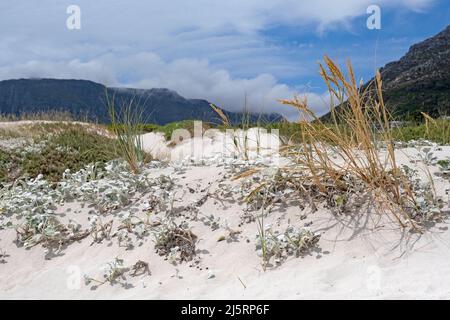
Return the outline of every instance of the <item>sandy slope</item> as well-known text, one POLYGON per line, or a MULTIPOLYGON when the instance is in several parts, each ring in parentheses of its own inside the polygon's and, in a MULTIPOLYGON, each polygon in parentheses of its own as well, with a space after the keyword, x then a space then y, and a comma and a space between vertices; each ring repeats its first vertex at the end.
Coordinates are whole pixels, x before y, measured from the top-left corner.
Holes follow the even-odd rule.
MULTIPOLYGON (((388 299, 401 298, 450 299, 450 233, 446 221, 434 225, 423 235, 402 230, 388 218, 377 215, 368 205, 356 215, 334 215, 328 210, 320 207, 317 212, 311 213, 309 208, 301 210, 295 200, 275 207, 265 222, 282 231, 289 223, 298 226, 306 225, 322 235, 317 247, 302 258, 291 257, 278 266, 271 265, 265 272, 255 251, 256 223, 241 223, 245 206, 237 196, 220 196, 226 185, 239 185, 241 180, 231 181, 233 174, 225 165, 185 165, 183 170, 176 170, 177 165, 146 170, 149 177, 158 177, 162 174, 169 175, 176 181, 174 208, 182 214, 177 221, 187 220, 198 240, 196 245, 198 261, 173 265, 155 252, 152 237, 146 237, 143 245, 130 250, 119 246, 116 238, 95 243, 89 237, 66 248, 57 256, 46 259, 44 250, 40 245, 27 250, 15 244, 15 230, 0 230, 0 248, 7 254, 0 266, 0 298, 7 299, 25 298, 76 299, 222 299, 244 299, 361 298, 388 299), (105 284, 96 288, 84 285, 83 274, 102 279, 101 266, 117 257, 123 258, 127 266, 141 260, 149 263, 150 274, 135 277, 127 276, 123 283, 105 284), (187 207, 206 195, 210 195, 204 203, 198 206, 198 221, 190 221, 187 207), (220 220, 221 227, 214 231, 200 219, 212 215, 220 220), (224 228, 225 220, 229 228, 241 233, 222 242, 217 240, 230 233, 224 228)), ((192 146, 187 141, 170 150, 157 134, 143 137, 147 147, 167 158, 170 154, 176 160, 183 160, 192 146)), ((77 203, 70 203, 59 207, 58 212, 63 220, 74 219, 86 227, 90 209, 77 203)), ((419 150, 411 148, 397 151, 398 161, 418 168, 420 176, 425 177, 425 172, 419 163, 411 163, 417 156, 419 150)), ((204 144, 204 153, 211 157, 223 155, 223 149, 217 149, 213 139, 204 144)), ((443 197, 450 186, 449 181, 436 176, 436 188, 443 197)), ((141 210, 149 195, 139 195, 132 206, 141 210)), ((114 219, 114 228, 118 227, 117 217, 120 211, 102 217, 105 222, 114 219)), ((450 146, 434 153, 441 159, 450 156, 450 146)), ((438 171, 434 165, 430 172, 438 171)), ((164 218, 155 216, 151 219, 164 218)))
POLYGON ((197 162, 203 159, 213 160, 216 159, 232 158, 237 155, 242 155, 246 149, 248 159, 255 159, 259 156, 263 157, 272 156, 279 151, 281 144, 280 140, 277 134, 271 132, 261 128, 252 128, 247 131, 237 130, 229 130, 225 133, 215 129, 208 130, 203 136, 199 137, 195 136, 191 138, 178 142, 174 145, 166 141, 162 133, 148 133, 141 136, 142 144, 143 149, 148 152, 156 159, 170 161, 178 161, 193 160, 197 162))
MULTIPOLYGON (((262 298, 285 298, 289 299, 306 298, 450 298, 450 233, 445 223, 438 224, 423 236, 405 232, 389 221, 368 212, 361 212, 358 217, 334 216, 322 209, 301 221, 299 215, 310 212, 294 206, 276 208, 270 216, 275 225, 284 226, 289 219, 298 226, 312 222, 311 228, 323 234, 318 248, 303 258, 290 258, 280 266, 262 270, 260 258, 255 253, 254 238, 257 232, 255 223, 239 225, 243 206, 233 199, 209 199, 200 209, 200 214, 213 214, 228 222, 231 227, 242 232, 235 241, 216 242, 220 236, 226 234, 224 228, 214 231, 200 222, 191 223, 194 233, 200 237, 197 246, 200 259, 199 268, 189 266, 189 262, 174 266, 154 252, 152 239, 148 237, 143 246, 127 251, 119 247, 116 240, 91 245, 90 238, 71 245, 59 256, 46 261, 42 247, 35 247, 29 250, 18 248, 14 245, 15 231, 0 231, 0 245, 9 255, 6 263, 0 265, 0 298, 10 299, 21 298, 78 298, 83 299, 98 298, 177 299, 262 298), (149 262, 151 274, 135 278, 127 277, 127 286, 105 284, 94 290, 84 285, 82 278, 83 273, 101 276, 100 267, 117 256, 123 258, 130 264, 140 260, 149 262)), ((190 167, 183 173, 174 173, 172 168, 152 169, 149 174, 173 173, 179 185, 177 206, 182 206, 198 199, 207 191, 201 191, 208 185, 210 192, 220 187, 218 183, 229 180, 222 166, 190 167)), ((85 221, 88 209, 83 209, 75 215, 78 221, 85 221)))

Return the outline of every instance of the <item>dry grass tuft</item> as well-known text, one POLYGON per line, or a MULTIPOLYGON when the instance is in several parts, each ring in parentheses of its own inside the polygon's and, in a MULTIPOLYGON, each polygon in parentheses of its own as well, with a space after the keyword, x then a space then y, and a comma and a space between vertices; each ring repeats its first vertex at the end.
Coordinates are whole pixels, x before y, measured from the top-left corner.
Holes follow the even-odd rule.
POLYGON ((331 99, 332 124, 324 123, 308 106, 307 100, 296 97, 292 100, 281 100, 283 104, 292 106, 298 109, 303 117, 299 127, 302 138, 301 150, 293 150, 289 152, 310 175, 312 180, 322 193, 327 193, 329 182, 341 189, 347 189, 343 177, 352 176, 364 183, 368 192, 373 196, 380 211, 391 214, 402 227, 409 226, 416 229, 419 227, 414 219, 414 211, 417 206, 412 184, 403 171, 397 166, 389 114, 383 102, 381 76, 378 72, 374 82, 363 90, 358 87, 351 64, 347 63, 347 75, 345 75, 331 59, 325 56, 325 63, 320 65, 321 74, 329 90, 331 99), (340 105, 339 110, 335 109, 334 105, 340 105))

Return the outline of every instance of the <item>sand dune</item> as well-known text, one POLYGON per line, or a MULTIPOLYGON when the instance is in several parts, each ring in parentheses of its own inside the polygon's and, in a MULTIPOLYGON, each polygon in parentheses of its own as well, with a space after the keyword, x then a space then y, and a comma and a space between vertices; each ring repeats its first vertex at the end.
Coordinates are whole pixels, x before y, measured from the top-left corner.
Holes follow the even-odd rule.
MULTIPOLYGON (((96 244, 91 236, 71 244, 55 256, 46 257, 45 249, 38 245, 26 250, 15 243, 16 233, 13 229, 0 230, 0 247, 5 254, 4 263, 0 263, 0 298, 100 299, 303 299, 307 298, 328 299, 334 298, 381 299, 446 299, 450 298, 450 232, 446 221, 435 223, 423 234, 415 233, 402 229, 390 218, 377 214, 369 204, 359 209, 357 214, 334 214, 321 205, 316 212, 301 207, 294 199, 274 206, 264 223, 280 231, 290 225, 305 226, 321 236, 318 245, 300 257, 291 256, 279 264, 272 262, 265 271, 255 250, 256 236, 258 232, 256 223, 245 221, 246 206, 239 192, 225 192, 245 184, 246 178, 231 180, 242 168, 238 165, 222 164, 192 165, 158 164, 145 170, 145 176, 153 179, 164 175, 173 179, 175 186, 172 192, 172 213, 176 222, 187 222, 196 237, 196 256, 193 261, 174 264, 155 252, 153 236, 146 236, 140 244, 131 249, 120 246, 116 236, 96 244), (99 286, 84 284, 83 275, 102 280, 102 265, 116 258, 124 259, 124 265, 130 266, 140 260, 149 264, 149 272, 135 277, 128 275, 114 284, 106 283, 99 286), (217 221, 217 228, 212 228, 211 221, 217 221)), ((144 137, 144 146, 164 159, 174 155, 176 160, 184 160, 194 141, 186 141, 171 149, 160 135, 148 134, 144 137)), ((134 209, 142 216, 153 191, 133 196, 132 205, 100 216, 103 221, 113 221, 112 234, 120 227, 120 215, 134 209)), ((75 201, 58 205, 57 212, 63 220, 73 219, 86 227, 93 208, 75 201)), ((420 164, 410 162, 419 153, 416 148, 398 150, 398 161, 420 169, 420 164)), ((212 137, 204 141, 203 150, 207 157, 226 154, 212 137)), ((450 184, 444 177, 436 177, 436 186, 439 194, 445 197, 450 184)), ((436 151, 438 157, 450 156, 450 146, 436 151)), ((162 212, 151 217, 151 221, 159 221, 166 218, 162 212)), ((263 170, 274 170, 273 166, 263 170)), ((432 174, 438 170, 433 167, 432 174)))

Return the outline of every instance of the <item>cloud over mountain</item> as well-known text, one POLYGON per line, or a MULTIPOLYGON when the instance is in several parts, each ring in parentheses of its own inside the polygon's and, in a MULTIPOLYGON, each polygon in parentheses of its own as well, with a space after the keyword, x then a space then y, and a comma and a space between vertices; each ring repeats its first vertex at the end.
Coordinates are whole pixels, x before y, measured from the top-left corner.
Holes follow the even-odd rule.
MULTIPOLYGON (((241 110, 246 96, 249 106, 255 111, 276 111, 292 118, 296 111, 277 105, 276 99, 291 97, 294 93, 308 94, 313 105, 320 111, 325 108, 320 91, 313 93, 282 79, 307 72, 297 55, 285 55, 285 48, 264 35, 265 31, 280 26, 311 29, 316 35, 335 27, 349 28, 353 19, 366 15, 366 8, 374 1, 364 0, 327 1, 323 0, 305 1, 292 0, 276 1, 240 0, 218 1, 203 0, 187 1, 176 0, 170 1, 112 1, 100 0, 96 1, 78 0, 82 15, 82 30, 70 31, 65 27, 66 9, 74 1, 61 1, 43 0, 36 4, 21 0, 4 0, 0 5, 2 25, 0 32, 0 79, 27 77, 44 77, 89 79, 109 85, 125 85, 145 88, 156 87, 169 87, 190 98, 204 98, 233 110, 241 110)), ((379 4, 388 10, 396 8, 417 11, 423 10, 436 1, 430 0, 381 0, 379 4)))

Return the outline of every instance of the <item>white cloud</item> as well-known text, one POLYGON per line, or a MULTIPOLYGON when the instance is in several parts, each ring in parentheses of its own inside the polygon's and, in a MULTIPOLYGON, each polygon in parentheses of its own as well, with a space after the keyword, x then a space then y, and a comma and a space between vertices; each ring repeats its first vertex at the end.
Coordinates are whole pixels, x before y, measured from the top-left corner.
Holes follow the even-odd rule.
POLYGON ((324 110, 324 102, 319 95, 296 91, 287 85, 279 83, 271 74, 262 74, 252 78, 233 78, 228 71, 212 67, 206 60, 182 59, 166 62, 154 53, 138 53, 130 56, 121 57, 111 54, 105 55, 89 61, 72 60, 67 62, 35 61, 0 68, 0 73, 3 79, 27 77, 41 77, 86 79, 102 83, 109 86, 124 86, 140 88, 146 88, 163 87, 175 90, 182 95, 189 98, 203 98, 231 111, 242 111, 244 107, 244 102, 247 98, 247 107, 256 112, 278 112, 291 119, 296 119, 297 111, 290 107, 280 105, 276 100, 290 98, 297 94, 308 94, 311 102, 319 111, 324 110), (122 84, 118 79, 126 77, 125 73, 130 82, 122 84))
MULTIPOLYGON (((260 33, 274 26, 296 26, 322 32, 337 25, 346 26, 354 18, 366 14, 366 9, 374 0, 232 0, 222 1, 200 0, 154 0, 150 1, 134 0, 76 0, 82 12, 82 28, 79 32, 66 30, 66 9, 73 1, 42 0, 36 3, 24 0, 2 0, 0 7, 0 79, 31 77, 84 78, 111 85, 139 86, 143 88, 156 87, 168 87, 187 97, 208 99, 231 110, 238 110, 242 108, 245 95, 252 110, 280 111, 290 117, 296 111, 276 105, 276 99, 292 97, 297 92, 296 88, 282 83, 277 79, 307 72, 301 63, 301 48, 295 58, 283 56, 283 49, 269 42, 260 33)), ((417 11, 424 9, 435 0, 380 0, 375 2, 387 9, 398 8, 417 11)), ((309 93, 311 103, 320 111, 325 109, 320 95, 309 93)))

